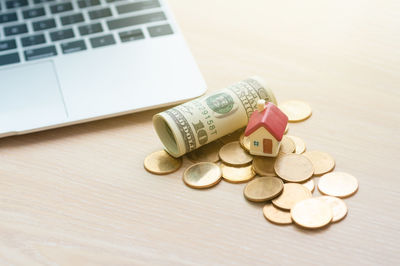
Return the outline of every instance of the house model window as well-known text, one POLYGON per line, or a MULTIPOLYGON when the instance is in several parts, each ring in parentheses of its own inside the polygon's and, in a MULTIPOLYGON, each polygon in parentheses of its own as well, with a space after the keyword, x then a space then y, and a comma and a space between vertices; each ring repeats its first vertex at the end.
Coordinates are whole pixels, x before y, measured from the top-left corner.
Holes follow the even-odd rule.
POLYGON ((288 122, 288 117, 276 106, 269 101, 266 105, 264 100, 259 100, 257 104, 257 110, 253 112, 249 120, 249 122, 245 131, 245 135, 250 139, 250 154, 256 155, 274 157, 278 154, 280 148, 280 144, 288 122))

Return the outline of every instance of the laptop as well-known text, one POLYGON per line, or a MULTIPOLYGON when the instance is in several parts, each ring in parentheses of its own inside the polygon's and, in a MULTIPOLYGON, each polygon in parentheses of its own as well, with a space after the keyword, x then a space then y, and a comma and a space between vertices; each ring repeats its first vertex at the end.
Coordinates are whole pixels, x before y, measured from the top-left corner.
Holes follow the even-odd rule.
POLYGON ((182 102, 204 94, 206 86, 201 74, 185 42, 173 15, 164 0, 0 0, 0 137, 22 134, 79 123, 161 107, 182 102))

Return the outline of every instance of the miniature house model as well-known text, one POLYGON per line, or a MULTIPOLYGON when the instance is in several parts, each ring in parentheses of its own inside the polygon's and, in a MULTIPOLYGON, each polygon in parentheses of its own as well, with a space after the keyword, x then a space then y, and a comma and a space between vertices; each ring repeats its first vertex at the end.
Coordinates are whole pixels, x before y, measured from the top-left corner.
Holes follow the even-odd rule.
POLYGON ((266 104, 264 100, 259 100, 257 104, 257 109, 251 116, 244 135, 250 139, 250 153, 254 155, 266 156, 273 157, 277 156, 280 147, 280 143, 284 134, 288 121, 288 117, 276 106, 270 102, 266 104))

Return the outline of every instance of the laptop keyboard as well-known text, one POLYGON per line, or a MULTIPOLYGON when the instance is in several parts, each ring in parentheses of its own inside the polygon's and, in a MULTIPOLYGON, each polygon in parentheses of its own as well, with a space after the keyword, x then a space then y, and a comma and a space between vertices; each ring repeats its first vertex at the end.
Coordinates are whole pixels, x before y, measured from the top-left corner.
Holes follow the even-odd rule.
POLYGON ((174 33, 167 21, 167 17, 159 0, 73 0, 69 1, 61 0, 0 0, 0 67, 12 64, 22 63, 40 59, 71 54, 123 43, 172 34, 174 33))

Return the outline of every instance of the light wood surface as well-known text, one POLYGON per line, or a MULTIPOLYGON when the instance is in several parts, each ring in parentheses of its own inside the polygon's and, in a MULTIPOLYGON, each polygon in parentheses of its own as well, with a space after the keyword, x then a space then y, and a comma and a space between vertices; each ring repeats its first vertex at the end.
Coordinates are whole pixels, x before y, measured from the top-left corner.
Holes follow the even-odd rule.
POLYGON ((304 138, 308 150, 328 151, 336 160, 336 171, 345 171, 357 177, 360 184, 359 192, 345 201, 349 208, 348 216, 342 221, 323 230, 309 231, 293 226, 277 226, 266 221, 262 212, 263 204, 250 203, 243 198, 243 184, 220 183, 214 188, 200 191, 186 187, 181 178, 183 171, 190 163, 186 160, 179 172, 165 176, 150 175, 143 168, 143 160, 148 153, 163 148, 152 128, 151 117, 161 110, 156 110, 23 136, 0 139, 0 265, 131 265, 136 264, 202 265, 223 264, 250 265, 270 264, 379 265, 400 265, 400 179, 399 174, 400 130, 400 1, 277 1, 255 0, 244 1, 188 0, 169 0, 170 4, 211 91, 221 88, 254 74, 264 77, 271 85, 279 101, 294 99, 305 100, 313 107, 313 115, 306 122, 290 125, 289 134, 304 138))

